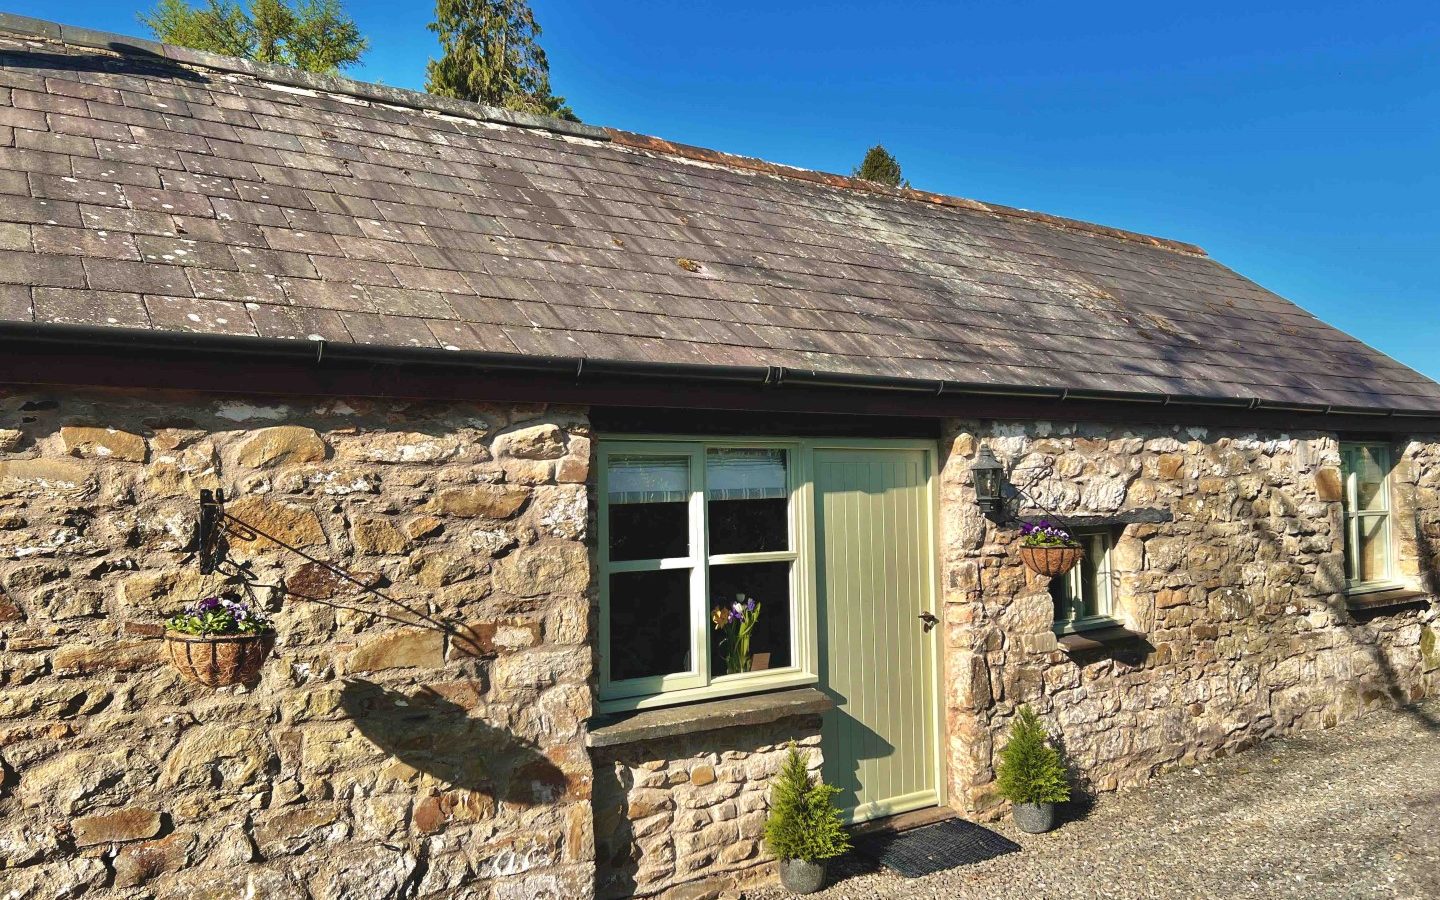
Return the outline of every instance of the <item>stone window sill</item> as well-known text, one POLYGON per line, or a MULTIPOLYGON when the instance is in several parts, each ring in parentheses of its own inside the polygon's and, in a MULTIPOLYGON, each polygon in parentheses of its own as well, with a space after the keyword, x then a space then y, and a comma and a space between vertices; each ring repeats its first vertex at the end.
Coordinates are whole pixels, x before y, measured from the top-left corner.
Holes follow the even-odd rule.
POLYGON ((743 696, 699 703, 599 716, 589 720, 589 730, 586 741, 589 747, 604 747, 634 743, 739 726, 765 724, 792 716, 821 714, 834 706, 832 699, 813 687, 773 693, 743 696))
POLYGON ((1423 603, 1429 596, 1427 591, 1410 588, 1399 587, 1390 589, 1351 593, 1346 595, 1346 607, 1353 612, 1368 612, 1423 603))
POLYGON ((1110 658, 1133 664, 1143 661, 1154 649, 1143 634, 1132 631, 1122 626, 1118 625, 1059 636, 1057 640, 1059 647, 1077 661, 1085 659, 1110 658))

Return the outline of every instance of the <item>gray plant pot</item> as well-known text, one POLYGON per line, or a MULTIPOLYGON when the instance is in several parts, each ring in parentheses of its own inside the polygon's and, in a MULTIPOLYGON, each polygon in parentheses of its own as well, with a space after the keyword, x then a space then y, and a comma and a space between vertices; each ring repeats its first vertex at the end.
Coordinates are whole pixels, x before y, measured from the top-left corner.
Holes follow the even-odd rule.
POLYGON ((1051 803, 1015 803, 1012 812, 1014 824, 1023 832, 1033 834, 1044 833, 1054 828, 1055 813, 1055 805, 1051 803))
POLYGON ((827 864, 823 861, 814 861, 780 859, 779 864, 780 882, 787 890, 799 894, 808 894, 818 892, 824 885, 827 864))

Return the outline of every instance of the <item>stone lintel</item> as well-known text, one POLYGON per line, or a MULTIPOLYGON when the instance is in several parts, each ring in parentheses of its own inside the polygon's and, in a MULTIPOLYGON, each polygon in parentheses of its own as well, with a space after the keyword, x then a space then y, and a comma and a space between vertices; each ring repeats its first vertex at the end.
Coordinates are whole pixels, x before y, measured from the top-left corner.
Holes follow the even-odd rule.
POLYGON ((1017 517, 1021 521, 1057 520, 1071 528, 1091 528, 1137 524, 1161 524, 1173 521, 1174 517, 1171 510, 1158 508, 1144 508, 1101 515, 1057 515, 1035 510, 1023 510, 1017 517))
POLYGON ((678 706, 599 716, 590 720, 587 745, 591 747, 607 747, 732 727, 763 724, 794 716, 821 714, 834 706, 833 700, 815 688, 802 688, 771 693, 744 696, 678 706))

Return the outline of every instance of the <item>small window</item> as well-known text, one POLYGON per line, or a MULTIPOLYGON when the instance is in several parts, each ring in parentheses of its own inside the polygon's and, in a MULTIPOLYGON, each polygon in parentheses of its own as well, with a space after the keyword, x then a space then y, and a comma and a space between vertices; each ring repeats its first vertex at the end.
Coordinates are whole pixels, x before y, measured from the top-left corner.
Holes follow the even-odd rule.
POLYGON ((779 679, 807 676, 801 651, 811 637, 796 626, 814 618, 800 615, 805 558, 797 527, 797 479, 792 466, 793 447, 634 441, 609 441, 601 453, 601 688, 603 700, 669 697, 684 699, 768 686, 779 679), (727 626, 726 611, 737 602, 743 609, 753 603, 759 607, 748 629, 748 654, 734 653, 735 628, 727 626))
POLYGON ((1055 624, 1057 631, 1065 633, 1118 624, 1114 617, 1114 588, 1110 560, 1113 537, 1109 531, 1077 532, 1075 537, 1084 545, 1085 553, 1081 562, 1065 575, 1051 580, 1051 594, 1055 604, 1055 624))
POLYGON ((1363 443, 1342 443, 1341 451, 1344 486, 1343 498, 1347 584, 1353 592, 1394 586, 1389 474, 1392 468, 1390 448, 1385 444, 1363 443))

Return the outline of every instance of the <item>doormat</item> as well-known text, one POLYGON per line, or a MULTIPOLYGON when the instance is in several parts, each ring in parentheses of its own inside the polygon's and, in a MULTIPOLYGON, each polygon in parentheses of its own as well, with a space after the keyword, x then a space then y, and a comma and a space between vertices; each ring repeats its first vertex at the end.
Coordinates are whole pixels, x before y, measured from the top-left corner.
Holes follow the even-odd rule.
POLYGON ((855 839, 854 846, 858 851, 905 877, 916 878, 962 865, 975 863, 1020 850, 1021 846, 995 832, 965 820, 952 819, 900 833, 879 833, 855 839))

